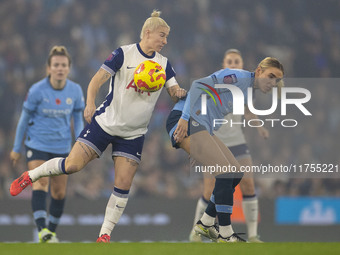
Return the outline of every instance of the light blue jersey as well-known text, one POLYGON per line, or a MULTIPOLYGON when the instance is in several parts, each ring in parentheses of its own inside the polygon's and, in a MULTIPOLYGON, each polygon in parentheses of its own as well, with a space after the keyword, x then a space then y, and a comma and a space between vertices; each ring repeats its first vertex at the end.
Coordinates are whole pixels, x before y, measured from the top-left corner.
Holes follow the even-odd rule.
POLYGON ((178 110, 182 110, 182 118, 188 121, 190 117, 202 125, 204 125, 211 134, 220 127, 219 125, 213 126, 214 119, 223 119, 225 116, 233 111, 233 97, 231 91, 226 88, 221 89, 219 88, 215 88, 215 84, 227 84, 236 86, 242 90, 246 102, 249 87, 253 87, 254 79, 254 74, 255 73, 239 69, 230 69, 226 68, 218 71, 207 77, 193 81, 184 105, 182 100, 175 105, 174 109, 178 110), (201 94, 207 94, 207 113, 202 115, 201 111, 202 105, 201 98, 201 94))
POLYGON ((13 151, 20 152, 22 141, 25 134, 25 145, 34 149, 46 152, 62 154, 70 152, 72 140, 71 127, 71 117, 74 116, 74 131, 76 138, 83 128, 82 112, 84 108, 84 98, 82 90, 80 86, 70 80, 66 80, 66 84, 64 88, 60 90, 53 89, 49 81, 48 77, 36 83, 30 88, 26 99, 23 105, 23 109, 21 117, 18 124, 13 151))

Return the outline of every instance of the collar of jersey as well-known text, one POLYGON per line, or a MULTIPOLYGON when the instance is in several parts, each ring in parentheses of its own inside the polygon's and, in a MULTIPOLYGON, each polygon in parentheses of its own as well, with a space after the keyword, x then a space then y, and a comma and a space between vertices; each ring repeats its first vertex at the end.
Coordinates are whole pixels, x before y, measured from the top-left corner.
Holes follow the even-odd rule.
POLYGON ((143 52, 138 42, 137 45, 138 50, 144 57, 149 58, 151 59, 155 57, 156 52, 155 52, 150 56, 149 56, 143 52))

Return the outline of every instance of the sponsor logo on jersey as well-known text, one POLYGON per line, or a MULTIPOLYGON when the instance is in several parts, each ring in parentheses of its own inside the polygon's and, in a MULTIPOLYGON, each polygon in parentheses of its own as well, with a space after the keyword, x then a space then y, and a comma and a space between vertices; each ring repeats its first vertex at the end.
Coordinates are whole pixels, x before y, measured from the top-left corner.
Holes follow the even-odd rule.
POLYGON ((71 109, 42 109, 42 112, 47 115, 53 117, 60 117, 64 115, 69 115, 71 113, 71 109))
POLYGON ((146 92, 141 90, 135 85, 134 80, 131 80, 131 81, 126 88, 126 89, 130 90, 128 89, 133 88, 135 91, 136 92, 141 94, 145 94, 144 93, 148 95, 149 96, 151 96, 150 92, 146 92))

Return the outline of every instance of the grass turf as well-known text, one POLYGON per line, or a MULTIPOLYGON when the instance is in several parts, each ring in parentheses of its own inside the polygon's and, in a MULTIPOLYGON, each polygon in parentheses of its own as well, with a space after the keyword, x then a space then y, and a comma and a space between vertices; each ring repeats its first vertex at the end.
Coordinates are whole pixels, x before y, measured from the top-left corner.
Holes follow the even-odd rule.
POLYGON ((307 254, 309 255, 314 254, 340 254, 340 243, 265 243, 261 244, 241 243, 220 244, 214 243, 170 243, 157 242, 153 243, 112 243, 108 244, 84 243, 71 243, 49 244, 21 243, 0 243, 0 255, 14 255, 18 254, 33 255, 45 254, 52 255, 65 255, 70 254, 74 255, 99 254, 119 254, 126 255, 131 254, 146 255, 178 255, 219 254, 235 254, 239 255, 248 254, 259 254, 264 255, 268 254, 283 255, 300 254, 298 255, 307 254))

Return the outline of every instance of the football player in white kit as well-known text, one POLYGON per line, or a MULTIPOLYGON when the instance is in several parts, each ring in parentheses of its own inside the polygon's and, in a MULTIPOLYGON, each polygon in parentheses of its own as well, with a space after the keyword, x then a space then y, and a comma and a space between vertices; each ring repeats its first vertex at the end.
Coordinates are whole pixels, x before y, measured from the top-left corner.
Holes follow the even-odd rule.
POLYGON ((158 54, 166 44, 170 29, 168 25, 160 16, 160 11, 154 10, 149 18, 145 21, 140 34, 141 42, 120 47, 114 51, 107 59, 91 80, 88 87, 86 105, 84 116, 88 123, 80 134, 69 155, 65 158, 55 158, 32 170, 24 172, 21 177, 12 182, 10 189, 11 195, 16 196, 26 187, 40 178, 46 176, 52 176, 75 173, 81 170, 92 160, 99 157, 109 144, 112 144, 112 156, 114 163, 115 174, 113 191, 107 205, 104 219, 97 242, 110 242, 110 236, 113 229, 119 220, 127 204, 129 191, 138 166, 140 162, 145 134, 154 108, 161 90, 152 93, 140 92, 134 83, 133 74, 136 67, 145 60, 152 60, 160 64, 166 72, 166 81, 165 86, 173 101, 186 96, 186 91, 179 86, 175 78, 175 73, 166 57, 158 54), (95 105, 95 99, 100 88, 108 79, 111 79, 109 91, 104 102, 97 109, 95 105))
MULTIPOLYGON (((257 230, 258 222, 258 200, 255 191, 254 181, 252 173, 246 173, 240 182, 240 186, 243 198, 242 205, 248 232, 248 242, 261 242, 258 236, 257 230)), ((231 127, 227 124, 226 125, 222 125, 220 129, 214 132, 220 139, 231 151, 240 164, 241 165, 252 165, 252 159, 242 130, 241 125, 235 125, 231 127)), ((215 182, 215 178, 204 178, 203 182, 204 186, 202 197, 198 200, 195 213, 194 226, 202 216, 208 204, 209 200, 214 188, 215 182)), ((236 49, 230 49, 225 52, 223 62, 222 64, 223 68, 238 69, 243 69, 243 59, 240 51, 236 49)), ((241 123, 242 121, 242 115, 237 115, 229 114, 224 118, 228 121, 227 123, 241 123)), ((196 233, 193 228, 190 233, 189 240, 192 242, 202 242, 201 236, 196 233)), ((264 127, 262 126, 257 128, 260 136, 264 138, 269 138, 269 131, 264 127)), ((245 111, 245 119, 258 119, 258 117, 250 112, 246 106, 245 111)))

